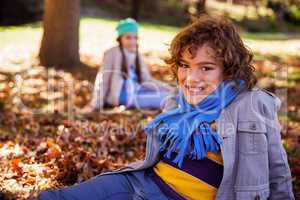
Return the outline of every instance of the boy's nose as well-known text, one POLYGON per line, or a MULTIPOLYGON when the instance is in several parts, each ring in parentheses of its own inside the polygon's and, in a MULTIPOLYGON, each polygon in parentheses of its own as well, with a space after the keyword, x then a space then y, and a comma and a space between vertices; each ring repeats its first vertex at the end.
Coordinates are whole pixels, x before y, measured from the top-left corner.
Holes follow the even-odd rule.
POLYGON ((201 82, 202 78, 201 72, 200 72, 197 70, 196 70, 190 69, 192 70, 188 70, 187 75, 187 82, 192 83, 194 83, 201 82))

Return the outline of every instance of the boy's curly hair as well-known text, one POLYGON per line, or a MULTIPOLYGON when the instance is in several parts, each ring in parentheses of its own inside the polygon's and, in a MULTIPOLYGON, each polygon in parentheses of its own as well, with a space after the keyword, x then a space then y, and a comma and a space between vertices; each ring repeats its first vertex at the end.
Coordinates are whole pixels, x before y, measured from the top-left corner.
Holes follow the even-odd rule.
POLYGON ((255 70, 252 64, 253 54, 250 50, 247 49, 233 24, 229 20, 210 16, 206 14, 201 15, 195 20, 178 33, 172 41, 169 50, 171 57, 164 61, 169 64, 175 77, 177 78, 177 71, 181 60, 182 54, 185 50, 189 50, 192 54, 194 56, 196 50, 200 47, 206 44, 214 50, 216 57, 222 61, 224 68, 224 78, 227 80, 232 80, 237 81, 241 79, 245 81, 248 89, 253 88, 257 82, 257 78, 254 72, 255 70))

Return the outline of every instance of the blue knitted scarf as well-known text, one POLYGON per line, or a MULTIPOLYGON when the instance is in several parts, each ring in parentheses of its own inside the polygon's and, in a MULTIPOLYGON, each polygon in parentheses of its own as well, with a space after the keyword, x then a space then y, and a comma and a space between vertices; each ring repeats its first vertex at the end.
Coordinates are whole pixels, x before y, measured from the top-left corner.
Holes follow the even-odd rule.
POLYGON ((222 142, 211 126, 212 122, 217 119, 221 111, 234 100, 241 90, 245 88, 245 81, 241 80, 239 90, 236 89, 234 85, 234 81, 225 80, 211 93, 196 105, 191 105, 186 101, 182 90, 180 89, 177 95, 178 108, 162 113, 157 116, 148 124, 144 128, 146 134, 153 134, 155 128, 159 126, 157 134, 161 142, 160 151, 167 150, 163 157, 170 158, 172 152, 177 151, 178 153, 173 162, 178 164, 181 169, 182 163, 187 150, 188 145, 191 145, 192 149, 189 153, 189 158, 198 160, 206 157, 208 151, 218 152, 219 146, 222 142))

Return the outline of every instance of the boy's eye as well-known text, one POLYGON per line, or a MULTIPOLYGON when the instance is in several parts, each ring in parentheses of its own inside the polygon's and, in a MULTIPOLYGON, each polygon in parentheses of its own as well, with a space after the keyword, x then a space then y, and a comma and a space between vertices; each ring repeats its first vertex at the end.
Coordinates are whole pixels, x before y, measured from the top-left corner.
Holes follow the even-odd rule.
POLYGON ((179 63, 179 66, 183 68, 189 68, 189 65, 184 63, 179 63))
POLYGON ((208 71, 214 69, 211 67, 205 66, 201 68, 203 71, 208 71))

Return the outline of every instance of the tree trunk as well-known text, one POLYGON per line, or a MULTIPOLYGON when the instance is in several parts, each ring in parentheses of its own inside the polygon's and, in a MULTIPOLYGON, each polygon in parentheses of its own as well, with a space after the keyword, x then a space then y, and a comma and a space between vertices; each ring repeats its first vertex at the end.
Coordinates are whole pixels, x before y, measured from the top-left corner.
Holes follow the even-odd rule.
POLYGON ((140 4, 141 0, 131 0, 132 4, 131 9, 131 17, 138 21, 139 19, 140 8, 140 4))
POLYGON ((80 0, 45 0, 45 10, 43 22, 44 31, 39 54, 40 61, 41 65, 46 66, 51 66, 68 67, 73 66, 79 64, 80 60, 79 55, 79 31, 80 9, 80 0))

